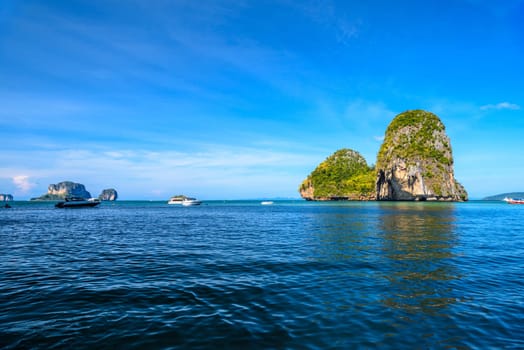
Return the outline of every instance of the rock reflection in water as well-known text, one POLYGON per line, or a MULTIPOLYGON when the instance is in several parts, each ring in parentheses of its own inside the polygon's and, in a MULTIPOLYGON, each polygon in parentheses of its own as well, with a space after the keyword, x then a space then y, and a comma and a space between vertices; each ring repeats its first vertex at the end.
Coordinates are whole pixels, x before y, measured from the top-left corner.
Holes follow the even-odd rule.
POLYGON ((375 256, 369 253, 375 249, 376 241, 375 242, 376 231, 376 217, 369 212, 367 208, 352 207, 348 208, 340 208, 338 211, 320 214, 316 216, 317 222, 316 232, 319 244, 316 248, 316 258, 321 261, 336 262, 343 262, 359 260, 361 262, 371 259, 375 259, 375 256))
POLYGON ((444 308, 456 302, 457 298, 453 294, 449 281, 460 277, 450 261, 454 256, 453 249, 457 239, 454 233, 454 203, 383 203, 381 209, 379 228, 383 236, 383 255, 390 263, 389 272, 385 277, 391 284, 382 302, 388 307, 402 310, 409 313, 424 313, 437 314, 444 308))

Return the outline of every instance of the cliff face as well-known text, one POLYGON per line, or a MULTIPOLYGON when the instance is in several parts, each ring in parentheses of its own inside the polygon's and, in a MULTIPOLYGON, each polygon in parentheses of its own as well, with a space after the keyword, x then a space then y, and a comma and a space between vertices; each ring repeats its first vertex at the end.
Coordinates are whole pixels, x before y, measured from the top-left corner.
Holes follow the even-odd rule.
POLYGON ((402 113, 395 117, 386 130, 384 141, 378 153, 376 169, 377 169, 376 192, 378 200, 426 200, 459 201, 467 200, 467 194, 463 186, 456 181, 454 176, 452 150, 449 138, 446 134, 444 125, 436 115, 420 110, 415 110, 402 113))
POLYGON ((84 185, 76 183, 70 181, 66 181, 56 184, 49 184, 47 193, 37 198, 32 198, 32 200, 62 200, 67 197, 74 197, 91 198, 91 194, 86 190, 84 185))
POLYGON ((98 197, 100 200, 105 201, 115 201, 118 197, 117 191, 114 189, 104 189, 100 195, 98 197))
POLYGON ((375 178, 373 169, 368 166, 366 161, 358 152, 348 149, 343 149, 336 152, 319 165, 302 183, 299 189, 301 197, 307 200, 371 200, 375 199, 375 178))
POLYGON ((74 196, 86 198, 91 198, 91 194, 86 190, 84 185, 68 181, 64 181, 57 184, 53 184, 49 185, 48 190, 48 194, 66 197, 67 196, 74 196))

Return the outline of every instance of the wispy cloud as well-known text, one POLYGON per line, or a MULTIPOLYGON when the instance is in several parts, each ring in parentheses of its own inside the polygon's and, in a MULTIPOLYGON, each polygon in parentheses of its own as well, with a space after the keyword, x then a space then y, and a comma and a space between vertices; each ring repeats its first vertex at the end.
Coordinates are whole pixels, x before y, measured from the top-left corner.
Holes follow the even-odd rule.
POLYGON ((13 183, 16 187, 22 194, 26 194, 27 193, 33 188, 37 185, 31 181, 29 176, 25 175, 17 175, 12 178, 13 183))
POLYGON ((485 111, 488 110, 520 110, 521 108, 519 105, 507 102, 500 102, 502 103, 494 104, 489 104, 481 106, 480 109, 485 111))
POLYGON ((28 152, 9 168, 0 168, 1 173, 10 174, 13 182, 21 194, 36 196, 45 193, 47 184, 68 180, 83 183, 94 196, 104 188, 115 187, 124 199, 147 198, 165 198, 176 192, 188 192, 203 198, 245 198, 261 196, 298 196, 296 189, 301 180, 307 173, 324 155, 290 151, 216 145, 207 145, 203 150, 196 152, 187 151, 120 149, 95 150, 91 149, 76 149, 28 152), (38 171, 27 167, 31 159, 45 158, 47 160, 38 163, 38 171), (29 175, 16 175, 25 170, 29 175), (36 181, 44 187, 36 188, 36 181))

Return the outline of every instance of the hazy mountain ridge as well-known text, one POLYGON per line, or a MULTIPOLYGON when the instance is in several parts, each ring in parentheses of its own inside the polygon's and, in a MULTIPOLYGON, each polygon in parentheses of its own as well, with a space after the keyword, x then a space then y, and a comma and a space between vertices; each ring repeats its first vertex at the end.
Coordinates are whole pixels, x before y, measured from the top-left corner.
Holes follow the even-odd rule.
POLYGON ((495 200, 502 200, 507 197, 508 198, 524 198, 524 192, 512 192, 508 193, 504 193, 486 197, 481 199, 484 200, 488 200, 486 201, 495 200))

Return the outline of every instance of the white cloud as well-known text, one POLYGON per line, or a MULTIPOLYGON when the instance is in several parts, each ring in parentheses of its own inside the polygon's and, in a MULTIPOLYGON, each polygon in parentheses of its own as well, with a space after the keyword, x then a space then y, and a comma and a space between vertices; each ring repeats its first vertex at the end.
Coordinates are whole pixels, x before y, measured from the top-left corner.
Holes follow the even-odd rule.
POLYGON ((518 110, 522 108, 519 105, 507 102, 500 102, 502 103, 484 105, 479 108, 482 110, 505 110, 503 109, 512 110, 518 110))
POLYGON ((35 185, 32 181, 31 183, 29 176, 25 175, 17 175, 12 178, 12 180, 17 189, 23 193, 26 193, 30 191, 35 185))
POLYGON ((230 147, 222 145, 203 145, 200 151, 184 151, 112 149, 101 149, 37 150, 23 155, 19 154, 12 168, 0 168, 0 173, 11 173, 10 177, 15 185, 20 191, 20 195, 37 196, 45 193, 47 184, 68 180, 84 184, 94 197, 103 189, 115 187, 122 199, 132 199, 151 198, 164 199, 176 193, 187 193, 204 199, 219 198, 254 198, 266 196, 298 196, 296 189, 298 185, 311 169, 323 158, 325 154, 252 147, 230 147), (46 159, 41 162, 31 162, 32 159, 46 159), (41 185, 36 188, 36 181, 41 185), (31 175, 14 175, 23 173, 31 175))

